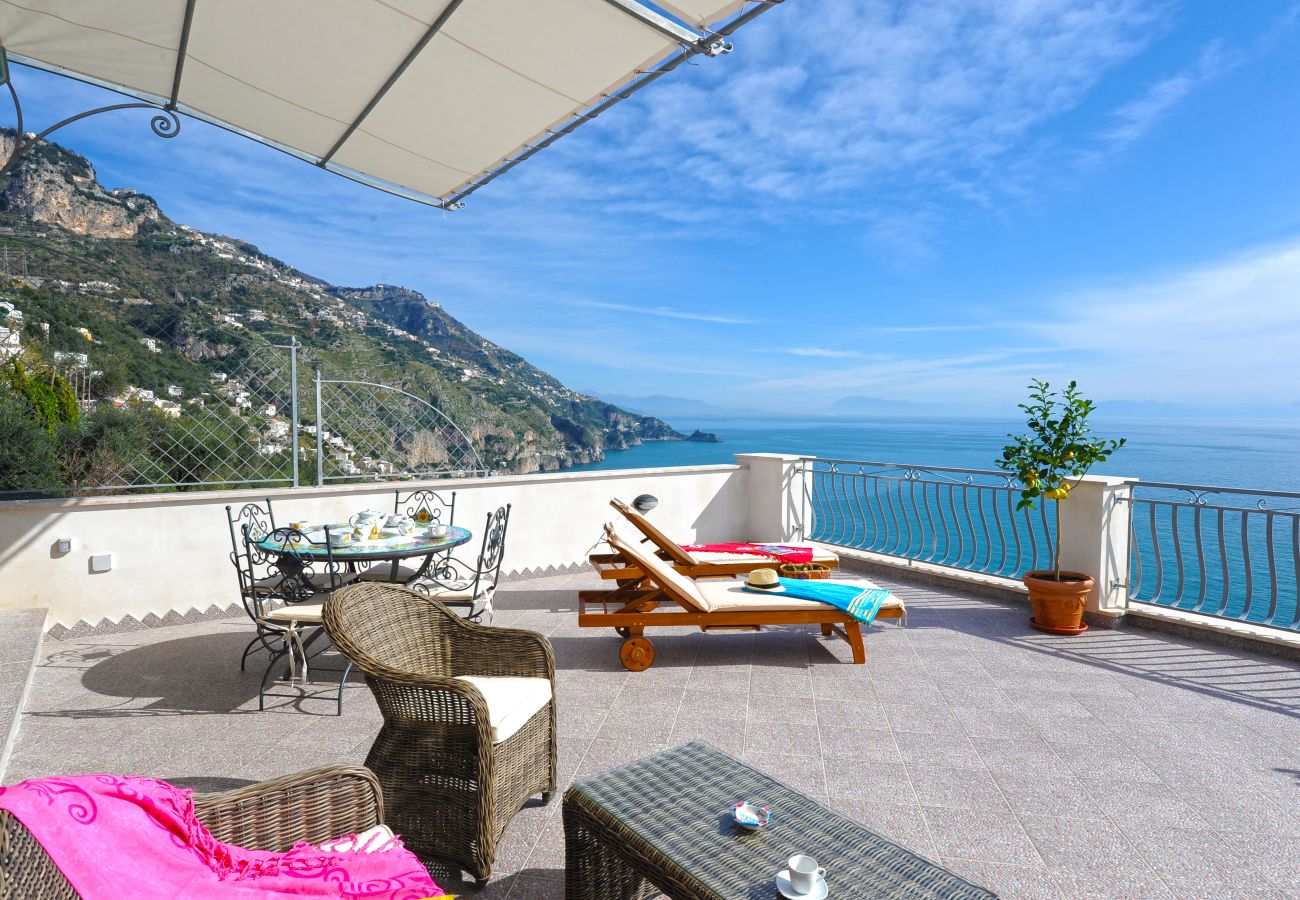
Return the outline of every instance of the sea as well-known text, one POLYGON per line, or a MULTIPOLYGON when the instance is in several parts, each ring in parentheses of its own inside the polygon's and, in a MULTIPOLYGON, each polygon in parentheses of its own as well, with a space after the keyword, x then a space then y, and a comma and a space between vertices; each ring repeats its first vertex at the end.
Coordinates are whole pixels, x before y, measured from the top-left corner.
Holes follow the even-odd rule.
MULTIPOLYGON (((1133 554, 1128 575, 1131 599, 1300 631, 1300 422, 1197 422, 1093 418, 1094 430, 1103 437, 1124 437, 1128 443, 1093 472, 1156 482, 1196 486, 1197 490, 1149 488, 1137 493, 1149 502, 1133 505, 1133 554), (1258 496, 1233 490, 1296 492, 1296 496, 1258 496)), ((607 454, 605 459, 574 470, 665 467, 731 463, 737 453, 770 452, 926 468, 939 467, 993 470, 1010 433, 1020 433, 1024 423, 991 419, 864 419, 860 420, 668 418, 669 423, 686 434, 698 429, 721 436, 722 443, 657 442, 607 454)), ((881 495, 879 486, 869 489, 850 478, 817 481, 813 488, 814 538, 1011 577, 1043 561, 1040 555, 1021 556, 1022 546, 1049 547, 1056 534, 1050 514, 1027 518, 1011 512, 1007 496, 937 487, 908 512, 917 494, 881 495), (1004 554, 1000 536, 1018 533, 1013 552, 1004 554), (922 527, 922 516, 953 528, 922 527), (1005 527, 984 529, 986 521, 1005 527)))
MULTIPOLYGON (((993 469, 1009 434, 1024 431, 1024 423, 1011 420, 946 418, 941 420, 890 418, 852 420, 667 418, 670 425, 686 434, 698 429, 720 435, 723 443, 657 442, 607 454, 603 461, 574 467, 573 471, 733 463, 736 453, 769 452, 911 465, 993 469)), ((1115 419, 1108 421, 1093 417, 1094 430, 1103 437, 1126 437, 1127 445, 1093 472, 1161 482, 1300 492, 1300 422, 1275 423, 1261 422, 1214 423, 1115 419)))

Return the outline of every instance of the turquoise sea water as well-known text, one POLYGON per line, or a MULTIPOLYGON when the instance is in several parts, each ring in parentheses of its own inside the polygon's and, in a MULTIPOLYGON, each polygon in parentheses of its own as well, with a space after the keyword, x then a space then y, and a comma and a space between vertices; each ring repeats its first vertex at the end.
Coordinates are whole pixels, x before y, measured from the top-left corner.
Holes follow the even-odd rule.
MULTIPOLYGON (((1024 429, 1014 420, 943 419, 884 419, 837 421, 814 420, 670 419, 670 424, 687 434, 697 428, 721 435, 724 443, 661 442, 607 454, 602 462, 575 467, 573 471, 705 464, 732 462, 736 452, 773 452, 905 464, 993 469, 1008 432, 1024 429)), ((1129 443, 1096 472, 1157 481, 1262 489, 1300 491, 1300 422, 1281 425, 1263 423, 1209 424, 1178 422, 1094 419, 1097 432, 1107 437, 1126 437, 1129 443)))
MULTIPOLYGON (((1146 488, 1137 496, 1179 504, 1134 503, 1134 545, 1142 563, 1139 577, 1136 557, 1131 582, 1135 599, 1292 628, 1297 627, 1297 570, 1300 560, 1300 498, 1267 498, 1266 507, 1280 512, 1270 517, 1254 509, 1259 497, 1206 493, 1206 507, 1189 506, 1190 493, 1146 488)), ((1055 539, 1051 516, 1029 519, 1012 513, 1005 494, 932 486, 929 494, 908 483, 850 479, 814 479, 814 538, 1004 575, 1013 574, 1033 564, 1028 542, 1035 537, 1041 549, 1055 539), (1017 531, 1028 555, 1020 556, 1020 545, 1005 553, 1017 531), (995 526, 1005 525, 1005 541, 995 526), (937 525, 952 524, 951 534, 937 525)), ((1008 431, 1018 430, 1015 421, 888 419, 854 421, 675 419, 670 423, 686 433, 698 428, 723 436, 722 444, 678 442, 651 444, 607 455, 606 460, 576 469, 613 469, 727 463, 743 452, 773 452, 907 465, 994 469, 1008 431)), ((1153 481, 1246 489, 1300 492, 1300 424, 1253 423, 1215 424, 1115 420, 1095 422, 1099 434, 1128 438, 1128 444, 1095 472, 1153 481)))

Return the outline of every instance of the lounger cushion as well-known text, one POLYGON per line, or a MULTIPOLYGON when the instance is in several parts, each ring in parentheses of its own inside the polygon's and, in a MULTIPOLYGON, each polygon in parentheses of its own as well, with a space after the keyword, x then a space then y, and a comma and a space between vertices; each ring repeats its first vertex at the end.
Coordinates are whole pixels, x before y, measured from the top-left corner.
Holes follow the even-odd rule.
POLYGON ((606 524, 608 541, 612 547, 651 576, 656 583, 702 613, 709 611, 707 602, 700 590, 700 583, 678 573, 670 563, 660 559, 642 545, 632 543, 620 537, 610 524, 606 524))
MULTIPOLYGON (((701 564, 722 563, 741 563, 762 561, 776 563, 778 560, 768 560, 753 554, 748 554, 695 550, 690 552, 691 556, 701 564)), ((811 544, 789 544, 779 541, 768 542, 756 541, 756 544, 774 544, 795 547, 810 547, 813 552, 812 562, 833 565, 838 565, 839 557, 834 552, 819 546, 811 544)))
POLYGON ((463 680, 475 686, 483 696, 488 707, 493 743, 500 743, 512 736, 534 715, 551 701, 551 684, 548 678, 493 676, 457 676, 457 680, 463 680))
MULTIPOLYGON (((729 581, 700 582, 699 587, 709 605, 709 612, 759 611, 764 612, 822 610, 830 608, 828 604, 786 596, 779 593, 765 594, 744 590, 742 580, 729 581)), ((857 586, 865 589, 879 587, 866 579, 836 578, 835 583, 857 586)), ((881 609, 902 608, 903 602, 891 594, 881 605, 881 609)))

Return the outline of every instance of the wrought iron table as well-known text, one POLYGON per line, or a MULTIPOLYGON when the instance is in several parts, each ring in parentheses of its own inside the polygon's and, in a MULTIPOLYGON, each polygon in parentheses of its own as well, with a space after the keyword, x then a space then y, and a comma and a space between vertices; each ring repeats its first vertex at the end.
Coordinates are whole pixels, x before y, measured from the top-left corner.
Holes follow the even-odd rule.
POLYGON ((792 854, 808 853, 826 868, 830 898, 958 898, 962 900, 986 900, 996 895, 914 854, 705 743, 692 742, 576 782, 564 795, 563 814, 566 843, 566 899, 571 900, 623 900, 653 896, 661 891, 673 898, 724 900, 776 897, 775 877, 792 854), (746 798, 772 806, 772 823, 757 832, 746 832, 733 823, 727 807, 746 798))
MULTIPOLYGON (((423 562, 413 576, 406 579, 406 584, 424 575, 435 556, 468 542, 472 536, 470 530, 456 526, 447 526, 447 534, 440 536, 422 534, 351 543, 343 546, 327 547, 323 529, 314 529, 306 532, 307 542, 294 546, 294 553, 320 561, 332 558, 335 563, 346 563, 352 568, 357 563, 390 562, 391 566, 389 581, 397 584, 401 560, 423 556, 423 562)), ((285 550, 272 533, 258 543, 262 550, 273 554, 285 550)), ((329 525, 330 529, 348 530, 352 527, 342 522, 339 526, 329 525)))

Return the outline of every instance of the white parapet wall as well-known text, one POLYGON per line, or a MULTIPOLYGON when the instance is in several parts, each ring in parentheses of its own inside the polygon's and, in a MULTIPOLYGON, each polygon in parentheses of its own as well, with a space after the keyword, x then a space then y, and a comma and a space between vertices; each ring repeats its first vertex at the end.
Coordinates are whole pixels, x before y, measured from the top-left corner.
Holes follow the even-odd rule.
POLYGON ((607 504, 613 496, 628 501, 645 492, 658 498, 654 521, 679 540, 708 542, 749 538, 750 522, 749 468, 741 464, 652 469, 612 470, 393 484, 345 485, 313 488, 196 492, 0 502, 0 609, 48 607, 47 627, 110 622, 227 607, 238 602, 237 578, 228 558, 231 548, 225 508, 271 497, 278 525, 300 518, 315 522, 341 521, 363 508, 392 509, 395 488, 404 492, 424 487, 457 493, 455 523, 471 529, 475 538, 459 552, 471 559, 477 554, 486 513, 509 502, 512 508, 503 572, 543 571, 582 563, 600 535, 602 524, 618 516, 607 504), (92 558, 112 557, 108 571, 97 571, 92 558), (71 541, 71 550, 60 551, 60 540, 71 541))

